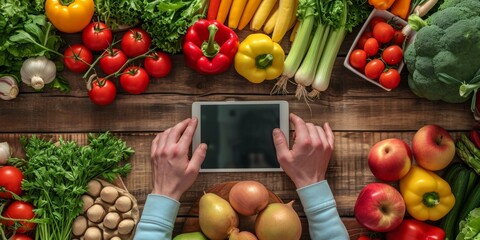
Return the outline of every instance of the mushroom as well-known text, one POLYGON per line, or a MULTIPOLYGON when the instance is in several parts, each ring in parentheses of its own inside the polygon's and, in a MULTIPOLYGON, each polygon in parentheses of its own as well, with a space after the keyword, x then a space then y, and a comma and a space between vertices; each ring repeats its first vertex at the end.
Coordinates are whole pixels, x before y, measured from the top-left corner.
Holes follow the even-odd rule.
POLYGON ((118 226, 118 230, 119 234, 126 235, 124 234, 129 234, 133 229, 135 227, 135 223, 133 219, 126 219, 122 221, 121 221, 118 226))
POLYGON ((102 221, 106 213, 105 214, 105 210, 102 205, 98 204, 95 204, 87 210, 87 216, 89 220, 95 223, 98 223, 102 221))
POLYGON ((100 182, 96 180, 93 180, 88 183, 88 189, 87 193, 91 196, 94 197, 98 197, 100 193, 101 189, 102 191, 102 186, 100 182))
POLYGON ((125 196, 122 196, 118 198, 115 203, 115 208, 119 211, 123 213, 128 211, 132 209, 133 202, 132 201, 129 197, 125 196))
POLYGON ((113 204, 118 197, 119 193, 118 192, 115 188, 110 186, 107 186, 103 188, 100 193, 100 196, 102 200, 108 203, 113 204))
POLYGON ((91 197, 87 195, 82 195, 83 207, 83 211, 86 212, 94 203, 94 199, 91 197))
POLYGON ((109 229, 113 229, 112 230, 116 229, 121 219, 120 215, 116 212, 109 212, 105 217, 103 221, 103 226, 109 229))
POLYGON ((101 240, 103 239, 102 232, 99 228, 95 227, 89 227, 86 231, 84 237, 85 240, 101 240))
POLYGON ((75 236, 79 236, 83 234, 86 230, 88 226, 87 225, 87 219, 83 216, 78 216, 74 221, 73 223, 72 232, 75 236))

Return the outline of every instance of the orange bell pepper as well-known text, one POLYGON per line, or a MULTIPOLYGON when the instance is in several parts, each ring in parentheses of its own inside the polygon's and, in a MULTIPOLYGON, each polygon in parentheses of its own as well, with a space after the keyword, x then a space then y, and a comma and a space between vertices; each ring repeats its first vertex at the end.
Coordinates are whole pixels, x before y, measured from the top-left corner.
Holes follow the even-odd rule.
POLYGON ((400 17, 405 20, 407 20, 409 15, 410 10, 411 0, 395 0, 389 11, 393 14, 400 17))
POLYGON ((45 7, 46 15, 51 23, 60 31, 67 33, 74 33, 79 32, 89 24, 91 20, 94 13, 94 0, 46 0, 45 7))
POLYGON ((369 4, 373 6, 375 9, 382 10, 386 10, 390 8, 393 4, 396 1, 394 0, 368 0, 369 4))

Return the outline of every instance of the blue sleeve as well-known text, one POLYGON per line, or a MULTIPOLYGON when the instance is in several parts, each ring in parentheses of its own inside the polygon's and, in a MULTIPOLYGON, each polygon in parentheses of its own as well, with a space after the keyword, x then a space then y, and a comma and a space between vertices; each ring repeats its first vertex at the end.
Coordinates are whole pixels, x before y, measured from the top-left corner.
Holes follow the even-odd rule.
POLYGON ((179 202, 173 199, 166 196, 153 194, 149 194, 146 201, 140 220, 137 226, 135 235, 133 240, 168 240, 172 239, 172 234, 176 217, 180 206, 179 202))
POLYGON ((336 203, 330 188, 326 180, 297 189, 298 194, 304 209, 309 225, 309 231, 311 239, 320 240, 339 240, 350 239, 347 231, 342 221, 341 220, 336 207, 336 203))

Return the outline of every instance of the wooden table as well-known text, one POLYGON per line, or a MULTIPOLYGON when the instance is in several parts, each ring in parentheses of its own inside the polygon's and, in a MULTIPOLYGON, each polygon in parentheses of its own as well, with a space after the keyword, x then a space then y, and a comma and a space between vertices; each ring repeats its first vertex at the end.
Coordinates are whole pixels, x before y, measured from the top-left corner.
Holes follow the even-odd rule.
MULTIPOLYGON (((368 183, 376 181, 367 166, 367 154, 373 144, 385 138, 395 137, 403 139, 410 144, 414 133, 425 124, 437 124, 443 126, 454 136, 469 130, 475 123, 468 104, 450 104, 442 102, 434 102, 419 98, 409 90, 404 69, 401 87, 388 92, 358 77, 343 66, 343 62, 357 32, 347 35, 336 61, 328 90, 309 106, 293 97, 294 85, 289 85, 290 95, 270 95, 274 80, 254 85, 238 75, 232 67, 227 73, 214 76, 201 76, 185 66, 182 54, 173 56, 174 66, 170 75, 163 79, 152 79, 147 92, 140 95, 130 95, 120 90, 114 103, 105 107, 96 106, 89 100, 84 82, 80 75, 63 72, 73 88, 69 94, 50 90, 35 92, 23 85, 20 95, 13 101, 0 101, 0 142, 7 141, 14 148, 13 156, 24 156, 19 140, 24 134, 37 134, 48 139, 59 139, 74 140, 86 145, 87 133, 110 131, 127 142, 136 152, 132 158, 133 170, 124 180, 128 190, 137 198, 141 210, 151 189, 150 145, 156 133, 160 132, 191 115, 191 105, 193 101, 226 100, 288 100, 290 105, 290 111, 313 123, 320 124, 329 122, 335 134, 335 151, 326 175, 337 202, 338 210, 353 240, 366 230, 355 221, 353 209, 358 193, 368 183)), ((309 239, 307 222, 293 184, 283 172, 258 172, 254 173, 201 173, 195 183, 182 197, 174 234, 179 234, 190 208, 205 190, 221 182, 241 180, 256 180, 262 182, 285 202, 295 200, 294 207, 302 218, 304 232, 301 239, 309 239)), ((70 43, 79 42, 78 35, 64 35, 70 43)), ((288 53, 290 44, 284 40, 282 44, 288 53)))

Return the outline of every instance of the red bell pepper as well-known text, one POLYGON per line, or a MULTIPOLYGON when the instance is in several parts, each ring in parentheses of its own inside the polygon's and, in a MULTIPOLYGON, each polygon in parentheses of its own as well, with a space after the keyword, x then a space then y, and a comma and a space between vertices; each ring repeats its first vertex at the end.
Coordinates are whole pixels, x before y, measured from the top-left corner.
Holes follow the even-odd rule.
POLYGON ((476 128, 474 128, 470 130, 470 140, 474 143, 477 148, 480 148, 480 134, 476 128))
POLYGON ((188 29, 184 39, 183 48, 183 52, 187 66, 192 68, 202 74, 216 74, 224 72, 228 70, 233 61, 239 45, 239 41, 238 37, 234 31, 228 27, 215 20, 210 20, 200 19, 188 29))
POLYGON ((423 240, 441 240, 445 239, 445 233, 443 229, 415 219, 405 219, 397 228, 392 231, 386 233, 386 240, 404 240, 408 239, 423 240))

